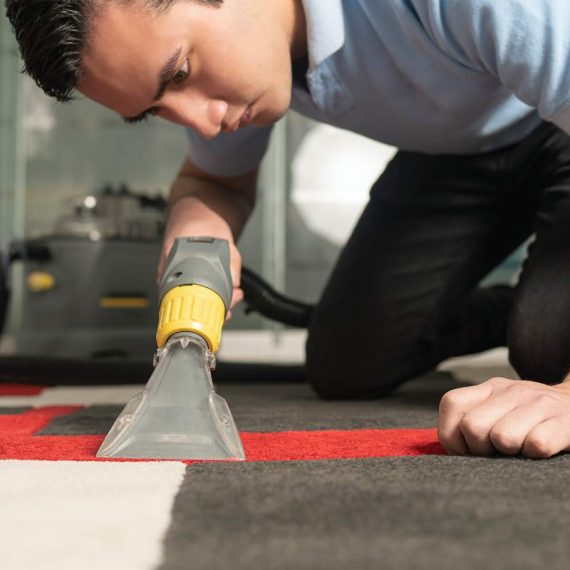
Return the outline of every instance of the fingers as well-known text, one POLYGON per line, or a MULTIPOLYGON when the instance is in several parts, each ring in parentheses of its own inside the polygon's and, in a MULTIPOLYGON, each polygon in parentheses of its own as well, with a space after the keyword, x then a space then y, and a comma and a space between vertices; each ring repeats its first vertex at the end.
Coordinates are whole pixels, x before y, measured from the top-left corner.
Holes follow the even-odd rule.
POLYGON ((562 451, 570 450, 570 404, 568 395, 559 393, 551 387, 532 382, 525 382, 496 378, 478 386, 453 390, 447 393, 441 401, 438 433, 441 444, 449 454, 469 454, 487 456, 497 452, 507 455, 523 455, 533 458, 548 458, 562 451))
POLYGON ((533 401, 531 406, 524 403, 534 396, 533 390, 529 390, 529 386, 517 381, 502 379, 495 379, 493 392, 489 398, 477 405, 464 415, 459 426, 471 454, 479 456, 487 456, 497 452, 513 455, 520 453, 525 436, 530 428, 548 417, 548 412, 545 406, 541 406, 538 400, 533 401))
POLYGON ((538 426, 549 419, 552 415, 547 406, 541 405, 540 400, 527 404, 521 405, 517 407, 497 420, 489 429, 489 439, 494 449, 505 455, 517 455, 523 453, 525 442, 529 434, 538 426))
POLYGON ((227 313, 226 317, 226 321, 230 320, 232 316, 232 310, 237 304, 243 300, 244 296, 243 290, 241 289, 236 289, 234 288, 231 302, 230 309, 227 313))
POLYGON ((241 268, 242 264, 241 255, 235 243, 230 243, 230 268, 233 288, 232 297, 229 310, 226 316, 226 321, 230 320, 232 316, 232 310, 237 304, 243 300, 244 296, 243 290, 241 288, 241 268))
POLYGON ((233 309, 236 305, 244 299, 244 293, 242 289, 234 289, 233 292, 231 304, 231 308, 233 309))
POLYGON ((230 269, 232 278, 232 282, 234 290, 240 289, 241 281, 241 268, 242 264, 241 255, 235 244, 231 243, 230 246, 230 269))
POLYGON ((522 452, 525 456, 536 459, 544 459, 549 458, 563 451, 570 451, 570 423, 567 418, 558 416, 548 419, 537 425, 530 431, 526 437, 523 445, 522 452))
POLYGON ((439 409, 438 432, 438 437, 441 444, 449 455, 465 455, 469 450, 467 442, 461 429, 461 423, 465 415, 476 406, 490 397, 493 392, 494 387, 490 380, 480 385, 452 390, 444 395, 441 401, 439 409))

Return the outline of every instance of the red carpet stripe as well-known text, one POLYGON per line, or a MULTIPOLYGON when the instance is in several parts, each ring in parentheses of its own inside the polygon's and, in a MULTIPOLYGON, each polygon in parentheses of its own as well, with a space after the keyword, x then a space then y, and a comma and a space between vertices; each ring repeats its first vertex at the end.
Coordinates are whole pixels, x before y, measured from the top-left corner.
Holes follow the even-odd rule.
MULTIPOLYGON (((444 454, 437 440, 435 429, 378 429, 374 430, 346 430, 296 431, 264 433, 241 433, 248 461, 328 460, 444 454)), ((55 406, 30 410, 19 414, 0 416, 0 460, 59 460, 90 461, 97 460, 95 454, 103 439, 104 435, 52 436, 34 435, 58 416, 67 415, 79 410, 80 406, 55 406)))
POLYGON ((41 394, 46 387, 47 386, 35 385, 29 385, 7 384, 0 384, 0 396, 33 396, 41 394))
POLYGON ((305 431, 262 433, 241 433, 248 461, 283 461, 306 460, 346 459, 444 454, 443 450, 438 442, 435 429, 399 429, 347 430, 305 431))

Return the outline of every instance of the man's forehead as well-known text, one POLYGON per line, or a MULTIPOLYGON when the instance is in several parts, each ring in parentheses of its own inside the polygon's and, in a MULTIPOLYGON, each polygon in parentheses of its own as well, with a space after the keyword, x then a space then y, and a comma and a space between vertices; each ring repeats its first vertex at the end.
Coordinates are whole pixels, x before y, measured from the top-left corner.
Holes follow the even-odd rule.
POLYGON ((166 58, 170 57, 175 38, 170 27, 170 34, 163 31, 166 22, 143 6, 141 0, 132 2, 110 2, 95 14, 90 27, 89 40, 82 55, 83 78, 79 86, 79 91, 102 104, 126 115, 152 99, 156 88, 156 79, 158 71, 166 58), (119 110, 117 105, 122 99, 126 99, 119 110))

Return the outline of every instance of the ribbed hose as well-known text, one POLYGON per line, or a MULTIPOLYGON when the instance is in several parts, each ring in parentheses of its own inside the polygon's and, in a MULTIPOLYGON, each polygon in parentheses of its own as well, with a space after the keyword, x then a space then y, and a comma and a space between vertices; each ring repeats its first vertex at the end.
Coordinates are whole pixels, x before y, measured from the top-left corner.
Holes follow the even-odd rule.
POLYGON ((311 317, 314 306, 290 299, 274 290, 269 284, 256 274, 243 266, 241 276, 241 287, 244 292, 245 301, 255 310, 264 316, 271 319, 284 324, 299 328, 307 328, 311 317))

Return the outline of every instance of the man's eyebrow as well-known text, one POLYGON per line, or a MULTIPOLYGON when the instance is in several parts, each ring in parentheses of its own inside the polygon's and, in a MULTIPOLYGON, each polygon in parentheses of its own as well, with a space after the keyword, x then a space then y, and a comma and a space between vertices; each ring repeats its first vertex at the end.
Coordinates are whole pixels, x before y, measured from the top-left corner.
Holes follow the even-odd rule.
MULTIPOLYGON (((154 101, 159 101, 163 97, 167 87, 176 72, 177 65, 183 48, 179 48, 169 59, 162 68, 159 74, 158 87, 157 91, 154 97, 154 101)), ((145 119, 150 114, 151 114, 154 107, 146 110, 134 117, 123 117, 123 120, 128 123, 136 123, 145 119)))

